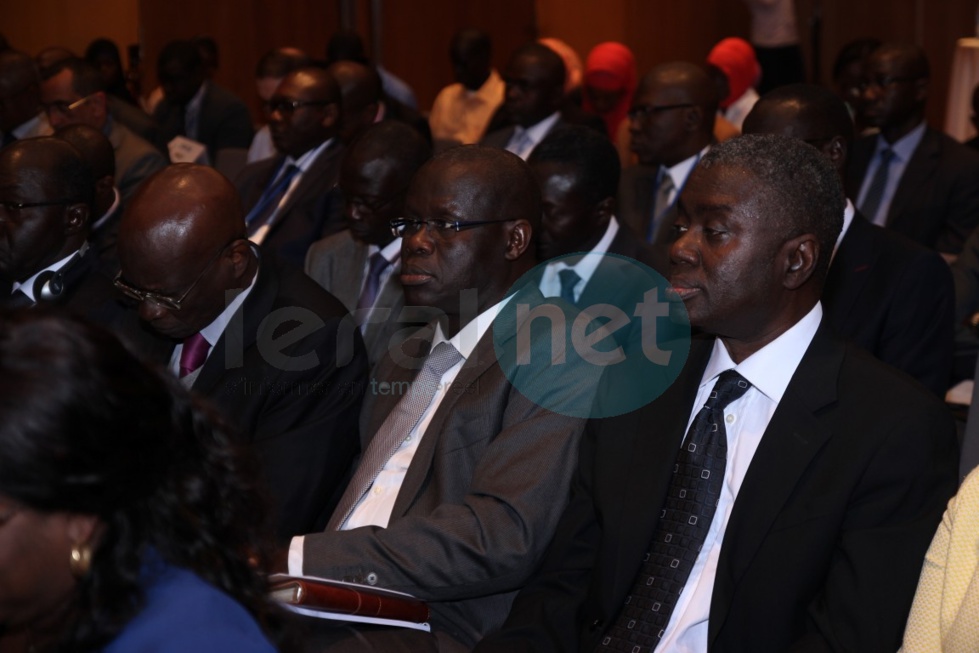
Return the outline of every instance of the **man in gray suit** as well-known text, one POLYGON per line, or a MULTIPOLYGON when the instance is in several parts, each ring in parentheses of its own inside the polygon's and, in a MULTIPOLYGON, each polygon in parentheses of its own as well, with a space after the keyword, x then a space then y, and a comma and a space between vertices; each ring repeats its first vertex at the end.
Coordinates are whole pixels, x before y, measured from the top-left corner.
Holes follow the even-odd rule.
POLYGON ((348 229, 314 243, 307 254, 305 268, 307 274, 342 302, 353 315, 356 325, 361 329, 372 365, 378 361, 390 345, 403 341, 406 332, 398 318, 404 306, 404 298, 400 280, 401 239, 394 236, 390 221, 403 215, 405 195, 412 176, 431 156, 431 148, 417 132, 404 123, 385 121, 368 129, 345 154, 340 170, 339 187, 344 199, 344 215, 348 229))
POLYGON ((651 243, 668 244, 676 214, 676 200, 694 166, 710 145, 718 102, 717 93, 710 79, 701 67, 685 62, 674 62, 656 66, 643 79, 635 96, 629 114, 632 151, 638 156, 639 165, 628 167, 623 171, 619 189, 619 215, 625 223, 651 243))
POLYGON ((114 119, 108 109, 104 81, 98 70, 89 62, 79 59, 69 59, 57 65, 54 74, 41 83, 42 101, 52 126, 56 129, 72 124, 85 124, 101 131, 109 139, 115 154, 115 182, 124 203, 132 198, 142 181, 167 165, 166 159, 156 148, 114 119))
MULTIPOLYGON (((541 553, 553 535, 558 509, 565 503, 584 421, 548 401, 552 411, 526 398, 529 387, 498 352, 520 338, 521 308, 546 302, 532 283, 514 291, 512 286, 535 265, 533 237, 540 221, 541 203, 537 183, 526 164, 510 153, 491 148, 464 146, 444 151, 419 169, 408 191, 403 219, 396 221, 403 236, 401 278, 407 304, 428 308, 442 317, 384 357, 373 373, 361 417, 364 454, 325 531, 293 539, 288 554, 288 571, 359 582, 409 593, 430 602, 432 634, 406 629, 374 629, 358 624, 330 629, 322 644, 332 651, 465 650, 502 623, 515 592, 536 567, 541 553), (430 384, 428 398, 414 402, 423 384, 430 384)), ((544 365, 538 387, 589 407, 590 397, 573 394, 588 378, 565 366, 544 365)))

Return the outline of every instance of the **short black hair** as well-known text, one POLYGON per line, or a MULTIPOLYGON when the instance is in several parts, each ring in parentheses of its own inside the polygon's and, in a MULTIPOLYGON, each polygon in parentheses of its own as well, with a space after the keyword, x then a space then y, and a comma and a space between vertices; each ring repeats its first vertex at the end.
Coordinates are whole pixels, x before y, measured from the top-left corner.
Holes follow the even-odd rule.
POLYGON ((554 162, 573 166, 577 173, 581 190, 585 193, 589 200, 597 204, 607 198, 616 196, 621 172, 621 163, 616 149, 604 134, 583 125, 558 125, 534 148, 527 162, 532 166, 537 163, 554 162))
POLYGON ((186 73, 194 72, 200 70, 203 66, 203 62, 200 51, 193 41, 186 40, 174 40, 166 44, 159 55, 157 67, 159 72, 172 63, 177 63, 182 71, 186 73))

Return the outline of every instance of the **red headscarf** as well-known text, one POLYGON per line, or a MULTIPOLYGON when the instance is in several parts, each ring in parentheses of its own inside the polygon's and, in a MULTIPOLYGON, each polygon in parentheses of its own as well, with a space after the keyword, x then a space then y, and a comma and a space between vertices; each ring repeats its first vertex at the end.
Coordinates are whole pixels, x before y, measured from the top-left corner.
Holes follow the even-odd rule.
MULTIPOLYGON (((628 47, 616 42, 605 42, 594 47, 587 56, 584 75, 584 86, 607 91, 623 91, 620 100, 610 111, 601 116, 604 120, 610 137, 614 142, 620 123, 625 119, 632 102, 637 85, 637 76, 635 59, 628 47)), ((597 113, 586 91, 583 98, 583 109, 597 113)))
POLYGON ((707 58, 707 62, 721 69, 727 78, 729 86, 729 95, 720 102, 720 108, 725 109, 742 96, 750 87, 754 87, 760 79, 761 69, 752 46, 746 41, 740 38, 730 37, 722 40, 714 46, 707 58))

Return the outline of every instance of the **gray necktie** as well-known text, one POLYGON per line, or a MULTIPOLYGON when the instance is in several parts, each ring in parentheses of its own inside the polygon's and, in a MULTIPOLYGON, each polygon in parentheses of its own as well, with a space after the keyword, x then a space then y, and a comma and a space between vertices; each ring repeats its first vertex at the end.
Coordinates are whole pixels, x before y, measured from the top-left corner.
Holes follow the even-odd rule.
POLYGON ((422 368, 404 395, 387 417, 370 443, 328 524, 327 530, 338 530, 345 522, 362 497, 369 489, 384 466, 415 427, 434 398, 443 374, 462 359, 462 355, 449 342, 441 342, 431 351, 422 368))
POLYGON ((877 225, 884 226, 887 216, 882 216, 878 221, 877 217, 884 195, 888 180, 890 164, 894 157, 894 152, 889 147, 881 151, 879 165, 872 179, 860 210, 866 218, 877 225))
POLYGON ((675 189, 675 185, 671 176, 665 169, 661 173, 661 178, 656 193, 652 219, 650 223, 650 227, 647 240, 650 242, 654 242, 661 227, 665 214, 672 204, 671 199, 671 195, 675 189))
POLYGON ((574 288, 582 278, 572 268, 562 270, 558 273, 561 285, 561 298, 572 305, 576 304, 574 293, 574 288))
POLYGON ((523 151, 532 146, 533 142, 526 129, 517 127, 505 148, 506 150, 523 158, 523 151))

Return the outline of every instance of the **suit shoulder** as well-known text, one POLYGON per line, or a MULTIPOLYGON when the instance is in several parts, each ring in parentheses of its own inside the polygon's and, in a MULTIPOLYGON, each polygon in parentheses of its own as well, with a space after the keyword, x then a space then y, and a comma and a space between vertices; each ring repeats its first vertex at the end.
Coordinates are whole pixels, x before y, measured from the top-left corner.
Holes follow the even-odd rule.
POLYGON ((278 266, 277 270, 279 277, 279 292, 275 302, 277 308, 293 306, 311 310, 322 318, 334 320, 345 316, 348 312, 342 303, 333 295, 320 286, 303 272, 290 266, 278 266))
POLYGON ((357 248, 358 244, 351 235, 349 229, 330 235, 315 242, 310 247, 307 259, 307 264, 315 264, 331 257, 354 252, 357 248))
POLYGON ((213 105, 227 109, 238 109, 239 107, 247 111, 247 107, 242 99, 225 87, 209 82, 209 87, 208 96, 213 105))

